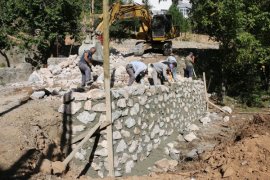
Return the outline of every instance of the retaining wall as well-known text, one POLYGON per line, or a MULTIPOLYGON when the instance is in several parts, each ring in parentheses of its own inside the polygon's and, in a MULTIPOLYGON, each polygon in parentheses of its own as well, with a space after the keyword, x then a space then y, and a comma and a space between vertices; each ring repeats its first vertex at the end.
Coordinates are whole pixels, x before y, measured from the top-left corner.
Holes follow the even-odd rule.
MULTIPOLYGON (((193 81, 189 79, 185 79, 180 82, 174 83, 169 86, 146 86, 140 85, 111 90, 112 98, 113 139, 114 151, 114 163, 116 176, 122 176, 127 175, 132 172, 133 167, 140 161, 145 161, 151 153, 155 153, 155 149, 173 133, 182 131, 184 128, 200 118, 206 111, 206 102, 204 96, 204 87, 202 81, 193 81)), ((105 95, 103 90, 95 89, 85 93, 80 93, 74 92, 65 97, 65 103, 59 108, 59 112, 66 114, 71 114, 72 128, 72 137, 76 136, 95 125, 100 120, 105 120, 105 95)), ((101 177, 106 176, 108 172, 108 156, 106 135, 105 131, 101 131, 98 135, 91 138, 76 155, 74 163, 83 168, 89 161, 90 156, 91 171, 91 175, 97 174, 101 177)))

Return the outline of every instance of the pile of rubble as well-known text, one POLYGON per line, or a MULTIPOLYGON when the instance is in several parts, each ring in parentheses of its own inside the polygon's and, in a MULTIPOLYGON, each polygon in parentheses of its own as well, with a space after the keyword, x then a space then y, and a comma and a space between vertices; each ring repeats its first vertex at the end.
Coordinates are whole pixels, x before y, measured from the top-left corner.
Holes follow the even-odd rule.
MULTIPOLYGON (((77 88, 81 82, 81 74, 77 64, 78 64, 80 57, 76 55, 72 55, 63 61, 59 63, 55 63, 49 64, 48 68, 42 68, 33 72, 29 77, 28 81, 31 85, 35 85, 41 87, 49 87, 51 88, 56 87, 60 87, 63 89, 69 90, 73 88, 77 88)), ((128 80, 128 76, 126 73, 125 66, 127 63, 122 55, 118 54, 119 55, 110 55, 110 69, 113 83, 117 86, 120 86, 128 80)), ((103 82, 103 67, 98 65, 96 66, 92 66, 92 75, 94 79, 97 83, 102 84, 103 82)))

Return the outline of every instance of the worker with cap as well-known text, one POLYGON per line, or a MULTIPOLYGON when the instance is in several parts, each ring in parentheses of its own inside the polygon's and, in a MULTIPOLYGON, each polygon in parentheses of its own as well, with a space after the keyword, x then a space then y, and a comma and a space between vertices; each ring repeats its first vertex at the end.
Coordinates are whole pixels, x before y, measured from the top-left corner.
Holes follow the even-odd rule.
POLYGON ((129 79, 128 86, 131 86, 136 79, 136 83, 137 82, 143 83, 143 78, 147 72, 147 67, 143 62, 139 61, 133 61, 128 64, 127 63, 126 70, 129 75, 129 79))
POLYGON ((175 57, 173 56, 168 56, 168 58, 164 61, 162 61, 162 63, 170 65, 169 66, 170 70, 172 74, 172 76, 175 82, 176 80, 177 82, 177 61, 175 57))

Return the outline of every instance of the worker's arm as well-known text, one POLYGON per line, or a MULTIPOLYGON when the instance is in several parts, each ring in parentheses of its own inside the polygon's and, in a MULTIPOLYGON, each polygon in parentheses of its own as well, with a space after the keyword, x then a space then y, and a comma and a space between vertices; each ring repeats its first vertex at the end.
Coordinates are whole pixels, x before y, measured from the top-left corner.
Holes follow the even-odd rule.
POLYGON ((165 80, 168 81, 167 73, 166 70, 167 72, 167 67, 165 66, 161 69, 163 69, 163 75, 165 80))
POLYGON ((90 66, 91 64, 91 59, 88 59, 88 56, 89 52, 85 52, 84 55, 84 59, 90 66))

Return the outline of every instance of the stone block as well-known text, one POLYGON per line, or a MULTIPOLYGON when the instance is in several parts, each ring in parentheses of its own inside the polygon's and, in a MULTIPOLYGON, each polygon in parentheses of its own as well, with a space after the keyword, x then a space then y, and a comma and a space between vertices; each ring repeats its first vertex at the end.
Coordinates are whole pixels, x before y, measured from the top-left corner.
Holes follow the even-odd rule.
POLYGON ((86 124, 95 120, 96 114, 97 113, 90 113, 92 114, 88 113, 90 112, 84 111, 78 115, 77 118, 78 120, 85 124, 86 124))
POLYGON ((106 107, 105 103, 101 103, 94 105, 92 108, 93 111, 100 112, 106 112, 106 107))
POLYGON ((126 119, 125 122, 126 127, 130 128, 133 127, 136 123, 136 121, 132 118, 130 117, 126 119))

